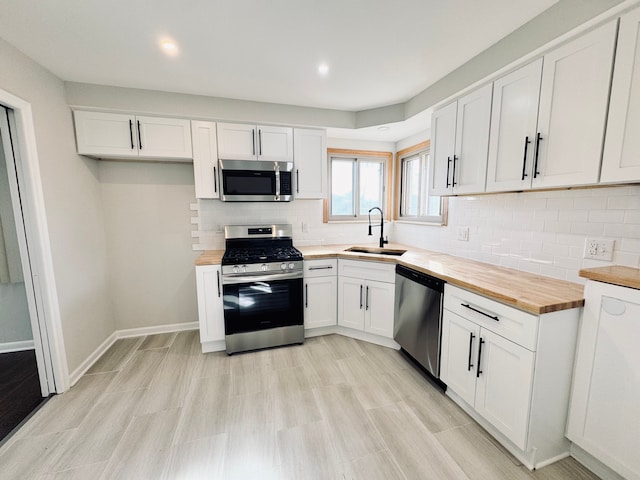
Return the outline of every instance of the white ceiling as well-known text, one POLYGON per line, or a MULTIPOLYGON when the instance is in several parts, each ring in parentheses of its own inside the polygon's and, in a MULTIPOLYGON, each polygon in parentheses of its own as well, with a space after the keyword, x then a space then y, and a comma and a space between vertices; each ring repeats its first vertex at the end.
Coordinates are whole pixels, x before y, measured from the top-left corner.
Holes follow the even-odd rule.
POLYGON ((183 0, 0 0, 0 36, 64 80, 71 81, 352 111, 364 110, 406 101, 557 2, 553 0, 183 0), (159 47, 161 39, 173 39, 180 50, 175 57, 166 56, 159 47), (319 62, 326 62, 331 70, 324 79, 316 73, 319 62))

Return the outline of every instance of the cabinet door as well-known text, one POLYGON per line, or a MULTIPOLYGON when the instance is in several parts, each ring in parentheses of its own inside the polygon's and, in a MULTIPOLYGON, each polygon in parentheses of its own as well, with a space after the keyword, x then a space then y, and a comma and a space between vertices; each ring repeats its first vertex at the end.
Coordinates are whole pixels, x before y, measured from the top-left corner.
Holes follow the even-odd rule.
POLYGON ((489 84, 457 100, 457 117, 455 149, 451 175, 453 187, 453 193, 458 194, 480 193, 485 191, 489 135, 491 112, 492 84, 489 84))
POLYGON ((534 142, 538 145, 537 168, 534 160, 533 188, 545 188, 559 186, 594 184, 598 182, 602 152, 617 26, 614 21, 555 50, 544 57, 544 67, 541 88, 538 130, 541 139, 534 142))
POLYGON ((322 130, 301 129, 295 128, 294 133, 295 190, 295 198, 324 198, 326 193, 327 179, 327 159, 326 132, 322 130))
POLYGON ((640 437, 637 427, 640 423, 640 354, 638 346, 640 335, 640 298, 638 290, 590 281, 585 286, 585 303, 577 351, 567 434, 572 441, 626 478, 640 478, 640 437))
POLYGON ((320 327, 333 326, 337 324, 337 275, 323 277, 305 278, 304 305, 304 323, 305 329, 320 327))
POLYGON ((212 199, 219 198, 218 181, 216 129, 216 125, 214 122, 192 121, 191 124, 195 189, 196 198, 207 198, 212 199))
POLYGON ((473 323, 445 309, 443 315, 441 350, 441 379, 448 387, 470 405, 474 406, 476 383, 477 355, 480 333, 480 327, 473 323))
POLYGON ((476 387, 475 407, 476 411, 521 449, 526 450, 526 442, 528 430, 534 360, 534 353, 508 340, 485 329, 481 329, 480 336, 478 363, 479 374, 477 378, 476 387))
POLYGON ((394 318, 394 307, 395 285, 390 283, 372 281, 368 280, 365 285, 365 321, 364 330, 367 332, 389 338, 393 338, 394 318))
POLYGON ((618 39, 606 137, 601 175, 601 182, 628 182, 640 180, 640 118, 640 9, 636 9, 621 17, 618 39))
POLYGON ((196 266, 196 274, 198 309, 200 336, 201 343, 213 341, 225 340, 223 304, 221 277, 221 268, 218 264, 209 266, 196 266))
POLYGON ((293 145, 293 129, 290 127, 266 126, 257 126, 258 135, 257 142, 258 160, 267 161, 293 161, 294 156, 293 145))
POLYGON ((181 159, 188 160, 192 158, 191 136, 190 121, 188 120, 156 117, 135 116, 138 130, 138 140, 139 156, 146 158, 162 158, 181 159))
POLYGON ((218 159, 237 159, 246 160, 257 159, 257 129, 255 125, 251 124, 217 123, 218 159))
POLYGON ((432 116, 431 163, 429 181, 430 194, 434 195, 451 195, 451 178, 453 158, 455 146, 456 122, 457 103, 453 102, 435 111, 432 116))
POLYGON ((530 187, 534 153, 533 144, 536 136, 539 99, 542 70, 542 59, 539 59, 495 81, 493 85, 493 93, 486 189, 489 192, 516 190, 530 187))
POLYGON ((135 117, 131 115, 83 111, 74 111, 74 117, 76 132, 77 148, 78 154, 97 156, 125 158, 138 156, 137 133, 135 117))
POLYGON ((360 279, 340 276, 338 279, 338 325, 362 331, 364 330, 364 281, 360 279))

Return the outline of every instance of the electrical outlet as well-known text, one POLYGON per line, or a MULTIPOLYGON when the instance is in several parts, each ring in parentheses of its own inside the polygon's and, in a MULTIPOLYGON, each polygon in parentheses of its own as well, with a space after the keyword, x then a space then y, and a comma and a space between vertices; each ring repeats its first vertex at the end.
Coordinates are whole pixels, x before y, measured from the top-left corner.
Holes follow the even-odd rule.
POLYGON ((307 222, 302 222, 302 232, 304 233, 308 233, 309 231, 309 227, 307 222))
POLYGON ((460 241, 469 241, 469 227, 458 227, 457 234, 457 239, 460 241))
POLYGON ((613 260, 613 253, 615 241, 611 239, 598 239, 586 238, 585 245, 584 258, 594 259, 598 260, 609 261, 613 260))

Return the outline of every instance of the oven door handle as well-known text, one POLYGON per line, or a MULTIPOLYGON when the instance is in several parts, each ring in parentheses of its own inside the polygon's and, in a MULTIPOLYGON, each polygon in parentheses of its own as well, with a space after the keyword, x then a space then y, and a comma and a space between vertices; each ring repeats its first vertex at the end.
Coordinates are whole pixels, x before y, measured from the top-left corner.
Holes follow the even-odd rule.
POLYGON ((247 283, 286 280, 303 279, 303 271, 298 273, 284 273, 261 275, 254 276, 252 275, 222 275, 222 281, 223 285, 240 284, 247 283))

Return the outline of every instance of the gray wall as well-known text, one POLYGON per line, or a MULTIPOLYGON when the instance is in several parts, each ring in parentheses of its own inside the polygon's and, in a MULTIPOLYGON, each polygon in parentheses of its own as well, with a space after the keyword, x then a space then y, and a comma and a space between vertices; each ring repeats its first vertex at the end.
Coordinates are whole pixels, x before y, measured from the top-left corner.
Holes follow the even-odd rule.
POLYGON ((71 112, 66 102, 63 82, 1 39, 0 41, 0 88, 31 103, 45 202, 68 366, 72 372, 115 330, 108 286, 106 241, 96 162, 79 156, 75 153, 74 136, 71 112))

